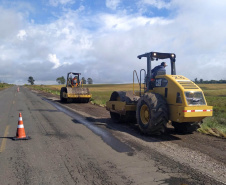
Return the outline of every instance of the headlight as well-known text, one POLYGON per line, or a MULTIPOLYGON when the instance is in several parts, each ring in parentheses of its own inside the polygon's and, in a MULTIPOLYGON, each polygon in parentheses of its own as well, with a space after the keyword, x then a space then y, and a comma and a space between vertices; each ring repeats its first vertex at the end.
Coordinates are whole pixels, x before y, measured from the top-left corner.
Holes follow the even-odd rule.
POLYGON ((192 91, 188 92, 185 92, 186 102, 187 100, 188 105, 206 105, 206 103, 203 96, 202 92, 197 92, 192 91))

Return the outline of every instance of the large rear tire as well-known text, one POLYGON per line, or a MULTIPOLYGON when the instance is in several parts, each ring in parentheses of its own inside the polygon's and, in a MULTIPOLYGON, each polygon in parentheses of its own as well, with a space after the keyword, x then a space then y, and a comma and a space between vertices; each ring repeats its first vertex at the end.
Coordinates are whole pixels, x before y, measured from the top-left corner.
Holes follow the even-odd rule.
POLYGON ((136 114, 137 122, 141 131, 148 134, 159 135, 165 132, 167 121, 168 123, 168 107, 167 103, 163 97, 159 94, 153 93, 145 93, 138 101, 137 105, 136 114))
POLYGON ((62 87, 60 93, 60 98, 61 102, 67 102, 67 99, 63 97, 63 94, 64 92, 67 93, 67 88, 66 87, 62 87))

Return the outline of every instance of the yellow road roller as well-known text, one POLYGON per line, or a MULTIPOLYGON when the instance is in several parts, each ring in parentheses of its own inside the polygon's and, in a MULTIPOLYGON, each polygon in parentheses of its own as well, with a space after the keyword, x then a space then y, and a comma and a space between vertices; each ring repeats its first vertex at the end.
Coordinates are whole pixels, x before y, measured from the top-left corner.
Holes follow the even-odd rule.
POLYGON ((81 81, 80 78, 81 73, 79 73, 69 72, 67 75, 67 80, 66 87, 62 87, 61 90, 60 95, 60 99, 62 102, 66 102, 71 103, 69 102, 83 103, 87 103, 90 101, 91 95, 88 88, 83 87, 82 79, 81 81))
POLYGON ((190 133, 197 129, 199 124, 205 117, 212 116, 213 112, 213 106, 208 106, 202 90, 192 81, 181 75, 176 75, 176 70, 175 66, 176 60, 176 55, 172 53, 149 52, 138 56, 139 59, 146 58, 147 60, 147 70, 143 69, 140 70, 140 76, 139 78, 136 71, 133 72, 133 80, 136 76, 137 78, 139 86, 139 90, 126 92, 122 91, 114 91, 111 95, 110 99, 106 104, 106 108, 110 113, 112 119, 117 122, 130 121, 136 122, 143 133, 152 134, 160 134, 165 132, 166 128, 166 124, 171 122, 177 132, 190 133), (153 60, 159 61, 159 59, 170 59, 171 75, 167 75, 165 71, 158 71, 156 75, 154 76, 152 71, 151 64, 153 60))

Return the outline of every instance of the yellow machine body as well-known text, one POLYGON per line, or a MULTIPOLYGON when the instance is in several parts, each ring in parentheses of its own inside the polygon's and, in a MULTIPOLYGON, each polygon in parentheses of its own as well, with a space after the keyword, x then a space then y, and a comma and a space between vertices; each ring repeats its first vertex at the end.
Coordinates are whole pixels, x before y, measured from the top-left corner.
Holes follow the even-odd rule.
POLYGON ((71 99, 76 98, 91 98, 91 94, 89 92, 88 88, 76 87, 67 87, 67 92, 63 92, 63 98, 73 98, 71 99))
POLYGON ((211 106, 207 106, 207 103, 204 95, 202 90, 193 82, 187 78, 181 75, 160 75, 155 77, 156 85, 160 85, 154 88, 151 91, 162 95, 166 100, 168 104, 169 112, 169 118, 171 121, 180 122, 197 122, 201 121, 204 117, 212 116, 213 111, 212 113, 213 107, 211 106), (198 96, 201 100, 200 102, 194 103, 193 104, 192 99, 195 99, 194 95, 198 95, 198 96), (165 82, 165 84, 161 84, 165 82))
MULTIPOLYGON (((203 91, 193 82, 187 78, 181 75, 160 75, 156 76, 155 83, 155 87, 147 92, 146 93, 150 92, 157 93, 163 96, 166 100, 168 105, 169 113, 169 120, 180 123, 187 122, 200 122, 203 118, 207 117, 212 116, 213 112, 212 113, 213 107, 211 106, 207 106, 206 100, 204 96, 203 91), (201 100, 201 102, 194 103, 189 101, 189 95, 195 95, 196 93, 201 100)), ((107 110, 117 113, 121 115, 125 115, 129 111, 136 111, 136 101, 129 103, 125 101, 117 100, 119 101, 107 101, 106 106, 107 110)), ((138 97, 139 92, 137 92, 135 97, 138 97)), ((195 99, 195 96, 190 98, 195 99)))
POLYGON ((73 102, 83 103, 87 103, 90 101, 91 95, 88 88, 83 87, 83 82, 79 78, 81 74, 82 73, 78 73, 70 72, 67 75, 67 80, 66 87, 62 87, 61 90, 60 94, 60 98, 62 102, 73 102))
POLYGON ((176 55, 172 53, 148 52, 137 56, 139 59, 143 58, 147 58, 147 72, 144 68, 140 70, 140 79, 138 76, 136 70, 133 71, 133 90, 132 94, 124 91, 114 91, 111 96, 109 101, 106 103, 106 107, 110 112, 111 118, 116 121, 128 120, 128 118, 135 119, 140 129, 143 133, 154 134, 160 134, 165 132, 166 125, 170 120, 175 130, 182 133, 188 133, 197 129, 199 125, 198 122, 200 122, 206 117, 213 115, 213 106, 208 106, 202 90, 193 82, 187 78, 181 75, 176 75, 176 68, 175 64, 176 60, 176 55), (152 61, 161 59, 159 60, 170 59, 171 70, 171 74, 167 76, 165 68, 167 66, 166 62, 161 62, 161 64, 153 68, 151 66, 152 61), (137 93, 134 90, 134 79, 136 76, 140 89, 137 93))

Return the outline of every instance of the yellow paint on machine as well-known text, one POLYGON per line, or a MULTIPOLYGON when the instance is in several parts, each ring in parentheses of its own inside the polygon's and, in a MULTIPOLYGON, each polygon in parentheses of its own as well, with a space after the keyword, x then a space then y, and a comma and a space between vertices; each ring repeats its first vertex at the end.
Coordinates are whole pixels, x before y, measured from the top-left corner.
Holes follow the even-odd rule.
POLYGON ((213 112, 214 111, 192 112, 185 112, 185 110, 212 110, 212 106, 189 106, 185 107, 183 106, 169 105, 170 114, 169 115, 171 120, 179 122, 198 122, 202 120, 203 118, 207 117, 212 116, 213 112))
POLYGON ((67 94, 67 98, 91 98, 91 95, 79 95, 71 94, 67 94))
MULTIPOLYGON (((167 80, 167 85, 162 87, 156 87, 152 90, 145 93, 157 93, 163 96, 168 103, 169 113, 169 120, 180 123, 185 122, 198 122, 202 121, 206 117, 213 116, 213 107, 207 105, 205 97, 202 90, 193 82, 187 78, 181 75, 160 75, 156 77, 156 80, 163 79, 167 80), (187 102, 185 94, 187 92, 199 92, 203 97, 203 105, 191 105, 187 102), (178 95, 180 96, 180 100, 178 100, 178 95)), ((128 104, 119 100, 117 101, 108 101, 106 104, 106 109, 112 112, 117 113, 121 115, 126 115, 126 111, 136 111, 136 104, 128 104)))

